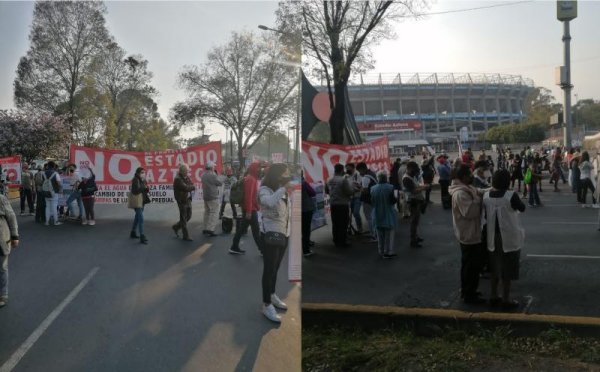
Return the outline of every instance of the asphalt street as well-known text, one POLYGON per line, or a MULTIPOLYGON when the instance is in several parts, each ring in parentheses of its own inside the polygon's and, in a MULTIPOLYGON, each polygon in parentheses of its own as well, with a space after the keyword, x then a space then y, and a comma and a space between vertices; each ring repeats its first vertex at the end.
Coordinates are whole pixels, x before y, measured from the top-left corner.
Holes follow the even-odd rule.
MULTIPOLYGON (((326 226, 313 232, 312 240, 316 241, 315 255, 303 261, 303 303, 329 303, 367 305, 392 305, 404 307, 458 309, 472 311, 490 311, 489 306, 468 306, 463 304, 459 297, 460 277, 460 247, 453 234, 451 211, 441 209, 439 190, 434 190, 431 197, 434 202, 422 217, 420 234, 425 240, 423 248, 413 249, 409 247, 409 220, 402 220, 395 236, 397 258, 389 260, 379 258, 376 244, 361 236, 351 238, 351 248, 337 248, 333 246, 330 227, 326 226)), ((560 183, 561 192, 553 192, 546 178, 540 198, 544 206, 537 208, 529 208, 520 216, 526 231, 525 246, 521 253, 520 280, 514 282, 512 292, 521 305, 517 312, 562 315, 600 316, 600 232, 598 228, 598 209, 582 208, 567 186, 560 183)), ((489 279, 481 279, 479 288, 485 298, 490 298, 489 279)))
POLYGON ((179 218, 175 205, 148 205, 145 214, 145 228, 150 244, 145 245, 128 238, 134 214, 122 205, 98 205, 96 209, 97 223, 94 227, 71 224, 47 227, 34 223, 33 217, 19 217, 21 244, 10 256, 10 303, 0 310, 0 371, 10 371, 10 365, 17 361, 13 371, 269 371, 300 370, 300 287, 287 281, 287 256, 282 264, 277 285, 279 295, 289 306, 280 326, 270 322, 261 313, 261 290, 262 260, 250 235, 242 239, 247 255, 233 256, 227 253, 232 239, 230 234, 207 239, 201 235, 202 210, 200 205, 194 205, 194 215, 190 223, 193 243, 176 239, 170 227, 179 218))

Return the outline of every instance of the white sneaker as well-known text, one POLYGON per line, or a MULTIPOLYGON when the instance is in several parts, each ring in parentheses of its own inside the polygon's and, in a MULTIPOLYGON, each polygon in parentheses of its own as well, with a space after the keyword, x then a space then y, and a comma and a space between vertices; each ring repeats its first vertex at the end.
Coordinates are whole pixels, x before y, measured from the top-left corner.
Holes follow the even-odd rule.
POLYGON ((83 220, 82 223, 82 225, 88 225, 88 221, 87 220, 83 220))
POLYGON ((88 225, 93 226, 95 225, 95 220, 90 220, 88 223, 88 225))
POLYGON ((54 225, 55 226, 63 225, 63 223, 59 221, 60 222, 55 222, 54 225))
POLYGON ((271 301, 274 306, 282 310, 287 310, 288 308, 286 304, 275 294, 272 294, 271 297, 271 301))
POLYGON ((277 313, 273 304, 267 306, 263 305, 263 309, 262 312, 265 316, 267 318, 272 321, 276 323, 280 323, 281 322, 281 318, 280 317, 277 313))

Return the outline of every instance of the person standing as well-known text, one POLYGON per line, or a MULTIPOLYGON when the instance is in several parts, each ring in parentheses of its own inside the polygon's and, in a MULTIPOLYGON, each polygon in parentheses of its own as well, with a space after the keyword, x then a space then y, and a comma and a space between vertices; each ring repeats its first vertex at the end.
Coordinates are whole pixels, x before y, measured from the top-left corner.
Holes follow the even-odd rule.
POLYGON ((363 210, 366 218, 371 240, 373 242, 377 242, 377 236, 375 228, 373 227, 372 212, 371 193, 370 195, 371 188, 377 184, 377 177, 373 171, 368 168, 366 163, 361 162, 356 167, 361 177, 361 195, 360 200, 362 204, 363 210))
POLYGON ((143 215, 146 204, 150 203, 149 192, 149 188, 146 182, 146 173, 144 168, 138 167, 135 172, 134 178, 132 179, 131 192, 131 196, 138 199, 134 207, 135 215, 132 229, 130 234, 130 238, 135 239, 139 238, 141 244, 148 244, 148 240, 144 233, 144 217, 143 215), (137 228, 139 232, 139 236, 135 233, 137 228))
POLYGON ((287 247, 289 234, 289 202, 287 191, 291 178, 289 170, 285 164, 277 163, 271 165, 267 171, 259 191, 259 200, 262 218, 260 225, 263 236, 263 264, 262 287, 263 314, 271 321, 279 323, 281 319, 275 308, 287 311, 287 305, 275 294, 277 275, 287 247))
MULTIPOLYGON (((362 234, 361 200, 362 188, 362 179, 361 175, 357 170, 354 164, 350 163, 345 166, 347 175, 350 183, 353 188, 354 192, 350 204, 351 212, 355 220, 356 224, 357 233, 362 234)), ((365 217, 367 214, 365 210, 365 217)))
POLYGON ((72 190, 66 202, 69 218, 73 218, 72 202, 77 200, 78 210, 79 214, 78 215, 77 220, 82 221, 84 209, 80 191, 78 186, 81 181, 81 175, 77 169, 75 164, 70 164, 67 168, 67 175, 73 178, 71 184, 72 190))
POLYGON ((461 248, 461 296, 466 304, 478 304, 486 301, 478 295, 479 276, 483 266, 485 252, 482 243, 482 228, 481 224, 482 200, 480 193, 473 185, 474 178, 469 166, 463 164, 457 170, 450 189, 452 197, 452 211, 454 232, 461 248))
POLYGON ((45 174, 45 178, 42 187, 45 194, 46 216, 45 225, 48 226, 51 218, 53 218, 53 224, 56 226, 63 224, 58 219, 58 204, 59 194, 62 189, 62 182, 57 170, 57 165, 52 160, 48 164, 48 168, 45 174))
POLYGON ((588 151, 583 151, 581 158, 581 164, 579 165, 580 171, 580 176, 581 198, 583 204, 586 204, 587 198, 587 192, 590 188, 591 194, 592 204, 596 204, 596 199, 594 195, 595 191, 596 191, 591 178, 592 177, 591 173, 594 168, 590 161, 590 157, 588 151))
POLYGON ((0 280, 0 308, 6 306, 8 302, 8 287, 9 281, 8 258, 12 248, 16 248, 19 244, 18 224, 16 216, 9 200, 4 195, 0 195, 0 280))
POLYGON ((230 204, 233 218, 236 219, 237 217, 237 212, 236 208, 234 204, 230 202, 231 188, 237 181, 236 177, 233 175, 233 171, 230 167, 226 172, 226 177, 223 183, 223 192, 219 214, 219 219, 222 219, 224 214, 225 208, 227 204, 230 204))
POLYGON ((313 215, 316 208, 315 201, 316 192, 312 187, 305 179, 303 173, 301 177, 302 187, 302 247, 304 256, 308 257, 314 254, 311 248, 311 244, 310 237, 312 229, 311 227, 313 215))
POLYGON ((538 182, 540 182, 542 176, 541 171, 535 161, 530 161, 527 171, 526 176, 529 180, 527 185, 529 190, 529 206, 534 207, 541 206, 541 203, 538 192, 538 182))
POLYGON ((490 256, 490 264, 492 272, 490 305, 495 306, 500 306, 507 311, 519 307, 519 302, 510 299, 511 281, 519 279, 520 251, 524 245, 524 231, 519 220, 519 212, 525 212, 525 206, 516 193, 508 190, 510 181, 509 174, 503 171, 498 171, 493 175, 492 190, 486 192, 483 198, 483 202, 487 224, 487 245, 490 256), (502 298, 498 297, 498 285, 502 280, 503 292, 502 298))
POLYGON ((427 187, 425 191, 425 205, 432 203, 430 199, 431 190, 433 182, 435 176, 434 157, 424 154, 422 164, 421 166, 423 183, 427 187))
MULTIPOLYGON (((523 174, 522 163, 520 155, 516 154, 510 165, 512 186, 514 190, 515 181, 518 181, 518 187, 517 192, 521 192, 521 184, 523 180, 523 174)), ((524 195, 526 195, 526 186, 524 186, 524 195)))
POLYGON ((38 166, 38 172, 35 174, 34 179, 36 194, 36 203, 35 222, 40 223, 45 223, 45 209, 46 207, 45 202, 45 198, 42 192, 42 187, 45 177, 45 172, 47 167, 42 168, 42 166, 38 166))
POLYGON ((439 177, 438 181, 440 185, 441 191, 441 202, 444 209, 451 209, 451 198, 449 192, 451 168, 448 162, 448 156, 444 154, 438 157, 437 160, 439 164, 437 168, 439 177))
POLYGON ((259 205, 258 200, 258 181, 260 170, 260 163, 254 161, 249 167, 246 175, 243 179, 243 185, 244 193, 242 206, 242 221, 236 229, 231 248, 229 250, 229 254, 245 254, 245 250, 241 249, 239 245, 242 236, 250 226, 255 243, 261 255, 262 255, 262 248, 258 218, 259 205))
POLYGON ((89 176, 82 176, 82 181, 79 183, 78 188, 81 195, 82 200, 84 207, 86 218, 82 223, 84 225, 95 226, 95 214, 94 210, 95 198, 95 193, 97 190, 97 186, 95 180, 95 175, 90 167, 88 168, 89 176))
POLYGON ((196 188, 189 176, 189 167, 185 164, 181 164, 178 173, 175 177, 173 186, 175 199, 177 203, 179 212, 179 222, 172 226, 176 236, 178 237, 179 230, 182 230, 184 241, 192 241, 187 228, 187 224, 191 218, 192 214, 192 199, 191 192, 195 190, 196 188))
POLYGON ((406 173, 407 167, 409 160, 408 158, 404 158, 401 162, 398 172, 395 176, 398 178, 399 186, 400 190, 399 194, 398 209, 402 216, 402 218, 406 219, 410 218, 410 213, 409 208, 407 202, 407 195, 402 184, 403 178, 406 173))
POLYGON ((333 240, 336 247, 349 247, 350 245, 347 241, 347 237, 348 227, 350 223, 350 205, 351 199, 354 195, 354 191, 348 180, 344 175, 344 166, 338 163, 334 167, 334 175, 326 184, 325 191, 330 197, 330 202, 333 240))
POLYGON ((382 258, 389 259, 397 256, 394 250, 394 234, 397 227, 397 216, 393 207, 397 201, 394 195, 394 186, 388 183, 388 175, 384 172, 378 173, 378 183, 370 189, 371 203, 373 207, 372 212, 372 216, 365 216, 373 220, 374 227, 377 231, 378 249, 379 254, 382 258))
POLYGON ((29 171, 29 166, 25 163, 23 166, 21 176, 20 199, 21 216, 25 216, 25 201, 27 201, 27 205, 29 209, 29 214, 30 216, 34 215, 33 194, 35 191, 34 175, 29 171))
POLYGON ((410 244, 411 248, 421 248, 423 240, 418 234, 418 228, 422 211, 422 207, 425 201, 423 194, 423 192, 427 187, 419 184, 418 177, 421 171, 419 166, 416 162, 412 161, 407 164, 407 170, 402 182, 407 195, 407 202, 409 206, 411 219, 410 232, 410 244))
POLYGON ((572 192, 576 194, 578 203, 583 203, 582 195, 581 181, 580 176, 581 178, 581 170, 579 166, 581 161, 581 156, 578 152, 574 153, 570 162, 570 167, 572 186, 572 192))
POLYGON ((219 188, 222 184, 214 170, 215 166, 214 162, 208 161, 205 166, 205 170, 201 177, 203 191, 204 207, 204 228, 203 233, 210 237, 214 237, 218 235, 215 232, 218 220, 219 202, 219 188))

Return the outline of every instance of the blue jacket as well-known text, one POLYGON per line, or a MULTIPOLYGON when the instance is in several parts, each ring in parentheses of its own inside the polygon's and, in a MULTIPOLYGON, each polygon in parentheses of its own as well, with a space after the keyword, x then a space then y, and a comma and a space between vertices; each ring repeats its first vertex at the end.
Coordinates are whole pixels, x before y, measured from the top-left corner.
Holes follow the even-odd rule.
POLYGON ((397 227, 397 219, 396 212, 394 208, 395 203, 394 190, 394 186, 388 183, 381 183, 371 187, 371 204, 373 208, 372 215, 373 224, 375 228, 394 229, 397 227))

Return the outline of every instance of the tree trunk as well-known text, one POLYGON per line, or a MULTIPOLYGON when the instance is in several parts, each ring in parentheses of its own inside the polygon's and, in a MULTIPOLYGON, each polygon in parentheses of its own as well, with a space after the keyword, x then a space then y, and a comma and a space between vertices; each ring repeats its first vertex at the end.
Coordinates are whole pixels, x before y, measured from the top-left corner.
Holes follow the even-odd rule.
POLYGON ((334 95, 335 103, 330 120, 330 125, 331 137, 330 143, 339 145, 344 143, 345 116, 345 90, 347 83, 345 82, 336 82, 334 85, 334 95))
POLYGON ((245 165, 245 160, 243 154, 243 149, 241 141, 238 140, 238 152, 239 168, 242 169, 245 165))

